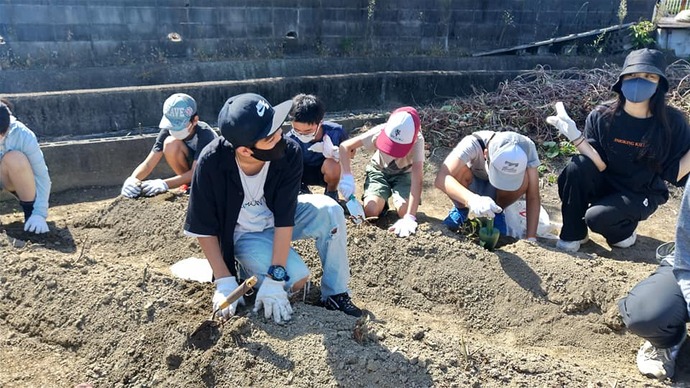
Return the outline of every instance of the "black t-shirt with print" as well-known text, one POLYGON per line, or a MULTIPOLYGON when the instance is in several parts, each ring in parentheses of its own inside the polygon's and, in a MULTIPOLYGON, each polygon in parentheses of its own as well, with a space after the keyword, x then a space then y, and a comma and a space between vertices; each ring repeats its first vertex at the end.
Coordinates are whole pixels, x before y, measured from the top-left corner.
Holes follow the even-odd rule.
POLYGON ((658 156, 658 165, 662 167, 657 171, 647 160, 639 158, 640 153, 645 144, 645 135, 649 131, 660 130, 660 126, 654 118, 639 119, 631 116, 622 110, 611 117, 604 114, 604 107, 599 107, 590 113, 586 121, 585 134, 589 142, 597 151, 607 166, 604 172, 608 182, 613 188, 619 191, 636 193, 654 197, 658 203, 664 203, 668 198, 668 190, 664 181, 681 187, 684 183, 688 176, 678 181, 677 177, 680 158, 690 149, 690 127, 681 113, 672 108, 668 108, 668 117, 671 130, 671 141, 666 152, 658 156))

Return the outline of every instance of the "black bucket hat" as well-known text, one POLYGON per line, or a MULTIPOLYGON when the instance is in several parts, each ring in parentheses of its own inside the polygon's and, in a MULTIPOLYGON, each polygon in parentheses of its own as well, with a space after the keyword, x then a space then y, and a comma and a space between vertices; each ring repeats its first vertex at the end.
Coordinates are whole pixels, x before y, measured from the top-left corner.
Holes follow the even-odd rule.
POLYGON ((659 85, 663 88, 664 92, 668 91, 669 87, 668 81, 665 74, 666 62, 662 53, 657 50, 644 48, 646 49, 643 49, 632 51, 626 58, 624 62, 623 68, 616 83, 612 86, 612 90, 620 94, 621 92, 621 85, 623 76, 629 74, 642 72, 660 75, 659 85))

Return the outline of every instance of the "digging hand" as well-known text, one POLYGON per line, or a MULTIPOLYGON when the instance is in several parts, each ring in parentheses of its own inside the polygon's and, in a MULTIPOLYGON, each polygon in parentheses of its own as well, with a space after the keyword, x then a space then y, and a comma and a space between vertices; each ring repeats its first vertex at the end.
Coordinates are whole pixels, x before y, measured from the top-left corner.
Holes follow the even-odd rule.
POLYGON ((47 233, 49 230, 46 220, 42 215, 32 214, 26 222, 25 221, 24 230, 26 231, 38 234, 47 233))
POLYGON ((134 198, 138 197, 141 193, 141 181, 134 177, 128 177, 125 181, 122 187, 121 192, 121 196, 128 198, 134 198))
POLYGON ((496 213, 502 212, 502 208, 496 204, 492 198, 485 196, 476 195, 470 199, 467 204, 468 208, 468 217, 470 219, 479 217, 494 218, 496 213))
POLYGON ((351 197, 354 193, 355 189, 355 184, 354 177, 350 174, 343 174, 338 185, 338 189, 343 197, 347 199, 351 197))
POLYGON ((403 218, 400 219, 391 227, 388 230, 395 233, 399 237, 407 237, 415 233, 418 225, 416 219, 416 217, 410 214, 406 214, 403 218))
MULTIPOLYGON (((213 296, 212 303, 213 301, 213 311, 216 311, 231 293, 238 288, 238 284, 234 276, 217 279, 215 280, 216 290, 213 296)), ((219 312, 223 318, 227 319, 234 315, 238 304, 245 304, 243 297, 240 297, 238 300, 232 303, 227 307, 223 309, 219 312)))
POLYGON ((279 324, 285 321, 289 321, 293 312, 285 288, 285 282, 273 280, 269 277, 265 277, 261 286, 257 292, 255 306, 253 311, 256 313, 263 307, 264 311, 264 316, 267 320, 272 317, 275 322, 279 324))
POLYGON ((161 179, 156 179, 154 180, 147 180, 142 182, 141 187, 143 195, 148 196, 154 196, 165 192, 169 189, 167 184, 161 179))
POLYGON ((557 112, 557 116, 550 116, 546 118, 547 123, 557 128, 561 134, 568 138, 571 142, 581 137, 582 133, 577 127, 575 123, 569 116, 564 107, 563 103, 559 101, 555 105, 557 112))

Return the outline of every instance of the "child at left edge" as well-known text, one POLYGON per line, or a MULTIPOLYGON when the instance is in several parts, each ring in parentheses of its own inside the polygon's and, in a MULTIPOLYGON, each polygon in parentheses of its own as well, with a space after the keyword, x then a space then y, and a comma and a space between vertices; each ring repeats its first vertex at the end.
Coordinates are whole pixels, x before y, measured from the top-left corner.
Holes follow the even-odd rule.
POLYGON ((403 238, 415 233, 417 226, 416 214, 421 201, 424 154, 424 138, 421 132, 421 125, 418 113, 414 108, 408 106, 396 109, 385 123, 376 126, 366 132, 341 143, 339 152, 340 156, 341 174, 338 190, 347 199, 355 193, 355 184, 350 161, 352 152, 361 147, 374 152, 366 170, 364 189, 364 211, 366 217, 376 217, 387 210, 388 200, 391 196, 400 219, 388 230, 403 238))

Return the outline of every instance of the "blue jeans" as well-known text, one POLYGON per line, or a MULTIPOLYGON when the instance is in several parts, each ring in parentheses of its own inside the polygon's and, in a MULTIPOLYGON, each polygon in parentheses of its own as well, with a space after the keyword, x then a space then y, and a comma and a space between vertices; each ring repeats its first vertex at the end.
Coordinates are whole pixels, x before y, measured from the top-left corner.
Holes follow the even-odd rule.
MULTIPOLYGON (((346 224, 343 209, 336 201, 325 195, 304 194, 298 196, 292 240, 309 239, 314 239, 321 262, 323 271, 321 282, 321 297, 323 301, 330 296, 347 292, 350 274, 349 263, 347 255, 346 224)), ((236 259, 241 267, 241 273, 248 276, 255 275, 259 278, 259 287, 266 274, 272 260, 274 228, 269 228, 260 232, 246 233, 240 236, 234 245, 236 259)), ((286 264, 286 271, 290 278, 286 285, 289 289, 294 283, 310 276, 310 272, 307 266, 299 255, 294 249, 290 248, 286 264)))

